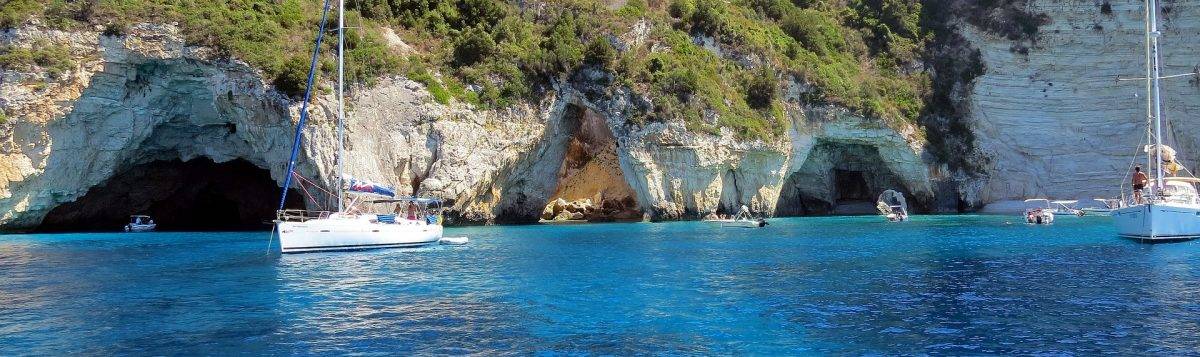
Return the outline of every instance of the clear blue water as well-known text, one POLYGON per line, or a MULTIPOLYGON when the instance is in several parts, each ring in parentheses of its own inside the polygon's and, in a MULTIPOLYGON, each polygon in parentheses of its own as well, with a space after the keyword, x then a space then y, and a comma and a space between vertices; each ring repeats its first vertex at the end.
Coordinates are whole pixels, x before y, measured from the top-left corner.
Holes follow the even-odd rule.
POLYGON ((1041 353, 1200 354, 1200 242, 1148 245, 1116 238, 1106 218, 1062 218, 1052 226, 1027 226, 1008 216, 924 216, 903 224, 886 224, 876 217, 775 219, 766 229, 720 229, 701 222, 452 228, 447 235, 470 235, 470 245, 397 250, 265 256, 267 233, 197 233, 10 235, 0 237, 0 354, 315 354, 332 353, 429 354, 738 354, 937 353, 950 354, 1041 353))

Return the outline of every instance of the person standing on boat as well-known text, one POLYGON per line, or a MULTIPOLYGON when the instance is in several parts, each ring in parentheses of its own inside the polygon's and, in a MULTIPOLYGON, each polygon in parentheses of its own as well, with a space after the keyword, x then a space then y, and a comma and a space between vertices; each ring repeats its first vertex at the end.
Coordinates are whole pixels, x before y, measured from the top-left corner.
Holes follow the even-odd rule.
POLYGON ((1134 173, 1132 176, 1132 183, 1134 199, 1136 204, 1141 204, 1143 197, 1142 192, 1148 182, 1148 178, 1146 174, 1141 171, 1140 165, 1134 167, 1134 173))
POLYGON ((417 220, 418 214, 418 207, 416 203, 411 201, 410 201, 408 205, 407 212, 407 219, 413 221, 417 220))

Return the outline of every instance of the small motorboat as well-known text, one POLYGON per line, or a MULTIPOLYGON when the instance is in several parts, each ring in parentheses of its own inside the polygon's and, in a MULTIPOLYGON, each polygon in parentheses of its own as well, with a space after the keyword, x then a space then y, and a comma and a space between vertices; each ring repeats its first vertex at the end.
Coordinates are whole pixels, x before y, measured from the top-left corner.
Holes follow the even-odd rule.
POLYGON ((1051 208, 1055 214, 1063 215, 1082 216, 1081 211, 1074 207, 1078 204, 1078 200, 1057 200, 1049 202, 1054 205, 1056 205, 1051 208))
POLYGON ((745 218, 743 219, 737 219, 725 221, 721 222, 723 227, 755 228, 759 228, 767 226, 769 223, 765 219, 761 218, 745 218))
POLYGON ((1055 209, 1050 205, 1050 201, 1045 199, 1030 199, 1025 201, 1028 208, 1023 212, 1027 223, 1034 224, 1052 224, 1055 217, 1055 209))
POLYGON ((747 206, 743 205, 737 215, 729 218, 711 217, 703 220, 704 222, 717 223, 723 227, 744 228, 759 228, 767 226, 769 224, 764 218, 751 216, 750 211, 747 206))
POLYGON ((907 210, 907 206, 905 198, 900 192, 892 190, 886 190, 878 197, 876 207, 883 216, 890 222, 900 222, 907 221, 909 217, 907 210))
POLYGON ((154 231, 156 228, 156 224, 151 217, 144 215, 135 215, 131 217, 130 222, 124 226, 124 232, 145 232, 154 231))
POLYGON ((1054 217, 1054 213, 1048 210, 1042 209, 1031 209, 1027 210, 1025 214, 1027 223, 1034 224, 1049 224, 1053 223, 1054 217))
POLYGON ((1083 207, 1079 209, 1079 215, 1082 216, 1086 215, 1091 216, 1111 216, 1113 212, 1123 206, 1121 199, 1109 199, 1097 198, 1092 200, 1094 204, 1089 206, 1083 207))

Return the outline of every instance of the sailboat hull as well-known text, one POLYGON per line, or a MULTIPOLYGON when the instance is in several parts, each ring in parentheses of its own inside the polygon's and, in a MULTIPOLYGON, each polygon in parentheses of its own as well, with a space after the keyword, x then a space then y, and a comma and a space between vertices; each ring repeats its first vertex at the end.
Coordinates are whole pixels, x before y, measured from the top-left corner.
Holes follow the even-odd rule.
POLYGON ((422 221, 405 221, 394 223, 381 223, 355 219, 324 218, 298 222, 281 222, 277 223, 282 253, 299 253, 329 251, 364 250, 369 249, 415 247, 434 244, 443 236, 443 226, 435 224, 427 224, 422 221))
POLYGON ((1142 204, 1115 210, 1112 214, 1113 219, 1120 236, 1143 241, 1160 242, 1185 240, 1194 239, 1200 236, 1200 206, 1190 205, 1181 205, 1165 203, 1157 204, 1142 204))

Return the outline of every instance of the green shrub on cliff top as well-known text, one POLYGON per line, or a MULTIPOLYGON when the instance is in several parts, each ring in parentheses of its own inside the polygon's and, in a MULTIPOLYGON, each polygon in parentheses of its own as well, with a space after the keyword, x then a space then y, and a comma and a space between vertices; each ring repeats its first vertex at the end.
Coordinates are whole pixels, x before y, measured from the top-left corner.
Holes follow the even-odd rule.
POLYGON ((75 62, 71 59, 69 49, 63 46, 55 45, 36 44, 29 49, 14 47, 0 47, 0 68, 9 69, 32 70, 36 67, 45 70, 50 77, 57 79, 75 67, 75 62))
POLYGON ((44 6, 41 1, 31 0, 9 0, 0 5, 0 29, 5 29, 18 26, 25 21, 34 15, 44 10, 44 6))
POLYGON ((480 28, 469 28, 456 40, 453 50, 454 63, 459 66, 468 66, 479 62, 494 54, 496 45, 490 34, 480 28))
POLYGON ((298 56, 293 56, 282 65, 272 83, 277 89, 293 98, 301 99, 307 84, 307 79, 310 68, 310 63, 309 58, 298 56))
POLYGON ((604 67, 608 67, 617 55, 616 51, 608 39, 603 36, 597 36, 590 41, 585 51, 585 62, 589 64, 604 67))
MULTIPOLYGON (((725 126, 746 139, 782 135, 787 125, 779 93, 781 81, 796 78, 811 85, 812 90, 802 96, 810 102, 832 103, 891 120, 912 120, 921 112, 929 75, 900 69, 911 68, 928 35, 919 25, 920 0, 848 0, 844 2, 809 0, 713 0, 629 1, 617 9, 596 0, 509 2, 494 0, 348 0, 347 79, 369 86, 377 77, 400 73, 426 85, 437 103, 460 101, 490 107, 505 107, 524 100, 534 100, 584 67, 604 68, 614 76, 612 83, 650 97, 655 108, 637 115, 639 121, 681 119, 693 130, 713 132, 725 126), (619 52, 608 39, 626 34, 634 22, 644 19, 652 26, 646 45, 619 52), (390 47, 379 31, 384 26, 395 30, 406 43, 416 45, 416 54, 405 57, 390 47), (696 44, 704 40, 723 55, 696 44)), ((48 23, 112 26, 142 22, 179 22, 188 44, 209 46, 263 70, 281 91, 296 96, 302 91, 322 2, 315 0, 165 0, 85 1, 50 0, 47 4, 26 0, 10 0, 0 5, 0 25, 11 26, 31 16, 44 16, 48 23)), ((336 41, 324 43, 321 73, 328 79, 336 41)))
POLYGON ((788 13, 782 20, 781 27, 783 31, 800 43, 805 48, 819 55, 826 56, 835 54, 841 51, 846 45, 838 24, 816 10, 804 9, 788 13))

